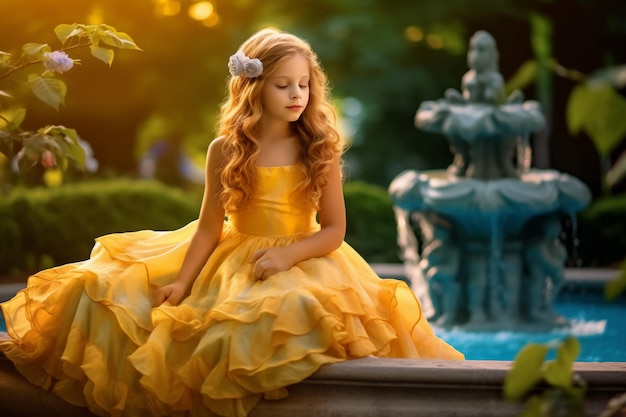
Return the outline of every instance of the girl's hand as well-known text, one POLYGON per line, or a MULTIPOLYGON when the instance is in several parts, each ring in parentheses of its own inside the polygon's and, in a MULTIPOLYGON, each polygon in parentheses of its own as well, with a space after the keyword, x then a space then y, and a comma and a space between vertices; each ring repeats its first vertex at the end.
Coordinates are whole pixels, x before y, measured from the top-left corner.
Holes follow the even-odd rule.
POLYGON ((174 282, 174 283, 166 285, 157 289, 153 293, 153 307, 157 307, 167 303, 167 304, 176 306, 185 298, 187 290, 186 286, 178 282, 174 282))
POLYGON ((288 250, 284 247, 280 247, 276 248, 266 248, 258 250, 251 256, 250 263, 254 263, 253 277, 258 280, 264 280, 276 273, 286 271, 292 267, 293 263, 288 255, 288 250))

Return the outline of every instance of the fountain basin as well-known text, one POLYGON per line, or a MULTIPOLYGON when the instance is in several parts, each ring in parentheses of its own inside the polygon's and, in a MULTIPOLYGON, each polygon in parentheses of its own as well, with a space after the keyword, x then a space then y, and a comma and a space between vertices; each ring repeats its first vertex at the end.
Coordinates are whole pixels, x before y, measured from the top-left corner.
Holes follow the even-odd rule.
POLYGON ((452 222, 454 227, 462 237, 491 240, 495 227, 503 238, 518 236, 529 219, 553 212, 576 213, 591 202, 591 195, 586 185, 576 178, 555 170, 539 170, 535 169, 522 174, 520 178, 503 178, 486 181, 470 178, 449 176, 446 170, 435 170, 421 171, 407 170, 396 177, 389 187, 389 193, 395 206, 410 212, 436 213, 452 222))
POLYGON ((553 309, 554 299, 564 281, 562 270, 568 255, 566 249, 559 240, 562 231, 561 218, 566 215, 575 221, 575 213, 590 203, 591 195, 586 185, 576 178, 558 171, 532 169, 515 178, 504 177, 487 180, 454 176, 443 170, 422 171, 408 170, 396 176, 388 190, 394 206, 398 228, 398 240, 411 285, 432 320, 440 326, 449 327, 461 324, 475 330, 486 330, 539 327, 545 329, 565 324, 553 309), (419 248, 410 222, 419 224, 423 243, 419 248))
POLYGON ((415 125, 422 130, 437 133, 444 132, 448 135, 470 142, 487 137, 499 137, 503 135, 526 135, 537 131, 545 126, 545 118, 537 101, 528 101, 523 103, 507 104, 496 106, 492 104, 478 103, 466 104, 468 103, 452 103, 444 98, 436 101, 426 101, 422 102, 415 118, 415 125))

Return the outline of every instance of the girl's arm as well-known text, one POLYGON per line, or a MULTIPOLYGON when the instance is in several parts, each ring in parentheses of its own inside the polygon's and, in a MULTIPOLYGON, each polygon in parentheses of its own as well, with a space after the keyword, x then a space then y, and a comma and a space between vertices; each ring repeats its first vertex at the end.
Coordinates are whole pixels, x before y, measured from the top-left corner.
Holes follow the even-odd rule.
POLYGON ((284 247, 262 249, 254 253, 250 261, 255 264, 253 274, 256 279, 264 279, 278 272, 286 271, 294 265, 300 262, 311 258, 324 256, 336 249, 341 245, 345 237, 346 223, 345 207, 341 179, 341 171, 339 159, 333 161, 327 176, 327 185, 323 188, 320 203, 320 209, 318 213, 321 230, 307 238, 284 247))
POLYGON ((198 221, 197 228, 192 238, 181 268, 175 281, 156 290, 153 295, 153 305, 158 306, 166 302, 172 305, 177 305, 185 298, 198 275, 218 243, 221 235, 224 219, 224 210, 219 201, 221 190, 220 169, 222 161, 222 151, 223 141, 220 137, 211 142, 207 154, 205 173, 205 188, 198 221))

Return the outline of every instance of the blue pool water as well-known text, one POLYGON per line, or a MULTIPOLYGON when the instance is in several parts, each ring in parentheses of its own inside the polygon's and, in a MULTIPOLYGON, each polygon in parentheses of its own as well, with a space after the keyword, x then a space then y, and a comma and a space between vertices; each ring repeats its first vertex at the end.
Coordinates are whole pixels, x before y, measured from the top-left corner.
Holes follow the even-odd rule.
MULTIPOLYGON (((576 360, 583 362, 626 362, 626 296, 612 303, 605 302, 600 291, 590 293, 561 295, 555 306, 555 310, 570 321, 571 325, 566 328, 544 333, 531 333, 507 331, 491 332, 477 332, 473 331, 434 329, 439 336, 465 354, 466 360, 495 360, 512 361, 523 346, 531 342, 544 344, 553 341, 560 341, 569 335, 576 337, 581 345, 581 353, 576 360)), ((6 331, 5 323, 0 316, 0 331, 6 331)))
MULTIPOLYGON (((543 344, 562 341, 569 335, 576 337, 581 345, 581 352, 576 360, 582 362, 626 362, 626 299, 623 297, 613 302, 606 302, 599 291, 582 295, 566 294, 561 296, 555 305, 556 312, 569 320, 570 325, 562 329, 556 329, 550 332, 536 333, 506 331, 490 332, 471 332, 455 329, 450 330, 434 329, 439 336, 465 354, 467 360, 513 360, 521 348, 528 343, 539 343, 543 344)), ((554 358, 554 350, 546 357, 550 359, 554 358)))

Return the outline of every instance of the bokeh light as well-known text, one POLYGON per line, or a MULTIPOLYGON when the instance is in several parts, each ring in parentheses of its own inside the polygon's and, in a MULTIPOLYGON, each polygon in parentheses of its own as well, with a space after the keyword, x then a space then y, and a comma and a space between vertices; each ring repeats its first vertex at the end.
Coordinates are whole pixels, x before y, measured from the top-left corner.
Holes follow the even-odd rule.
POLYGON ((424 38, 424 33, 421 28, 420 28, 416 26, 410 26, 405 29, 405 38, 411 42, 417 43, 418 42, 422 41, 424 38))
POLYGON ((87 24, 94 25, 103 24, 104 22, 103 11, 100 7, 94 6, 91 11, 87 17, 87 24))
POLYGON ((168 17, 175 16, 180 13, 181 9, 181 2, 174 0, 154 0, 155 8, 155 14, 158 16, 168 17))
POLYGON ((198 21, 203 21, 209 18, 214 12, 214 8, 213 4, 207 1, 201 1, 191 5, 188 9, 188 13, 191 18, 198 21))
POLYGON ((426 41, 429 46, 433 49, 442 49, 444 46, 444 41, 441 35, 440 35, 436 33, 429 33, 426 37, 426 41))

